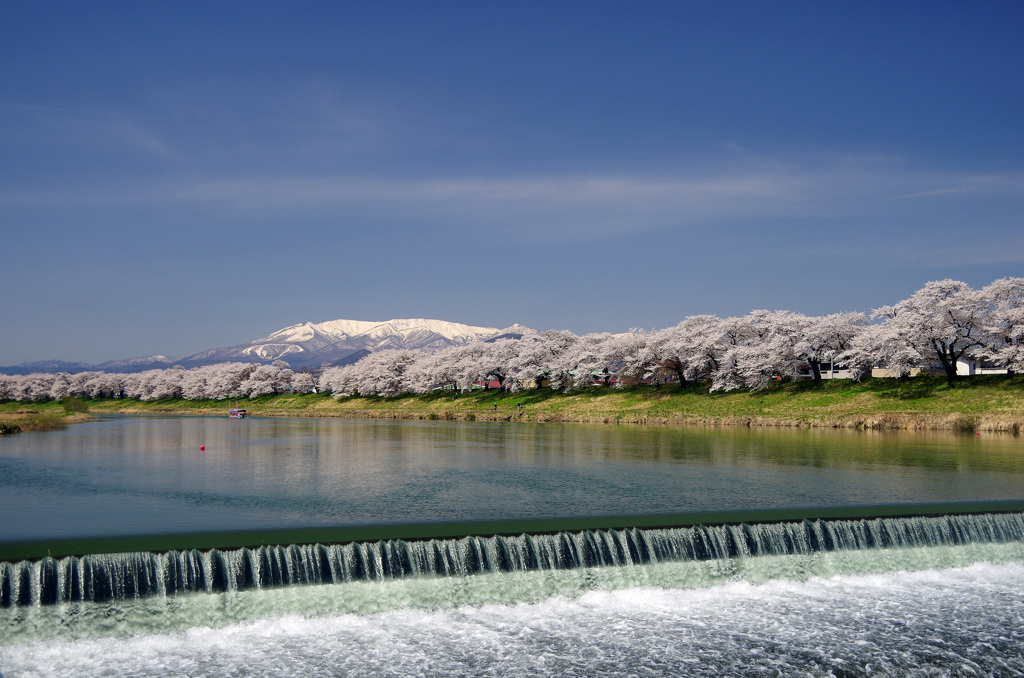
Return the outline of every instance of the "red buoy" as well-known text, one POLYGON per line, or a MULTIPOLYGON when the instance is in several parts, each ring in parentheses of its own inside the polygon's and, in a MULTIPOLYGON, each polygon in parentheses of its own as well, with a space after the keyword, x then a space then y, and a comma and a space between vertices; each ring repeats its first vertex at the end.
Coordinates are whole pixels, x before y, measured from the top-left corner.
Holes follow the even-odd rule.
POLYGON ((200 446, 200 451, 203 452, 205 451, 205 446, 203 445, 204 446, 200 446))

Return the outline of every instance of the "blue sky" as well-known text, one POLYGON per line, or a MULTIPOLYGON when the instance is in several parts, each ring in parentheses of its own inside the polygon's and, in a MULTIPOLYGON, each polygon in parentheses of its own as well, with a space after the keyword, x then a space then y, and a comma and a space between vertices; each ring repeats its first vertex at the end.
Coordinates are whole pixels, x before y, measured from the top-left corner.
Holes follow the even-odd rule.
POLYGON ((1024 3, 618 2, 237 2, 15 2, 4 2, 0 24, 0 218, 4 289, 0 365, 55 358, 93 362, 161 353, 174 357, 247 341, 300 321, 425 317, 501 328, 513 323, 586 332, 668 327, 693 314, 739 315, 760 307, 816 314, 873 308, 905 298, 930 280, 952 277, 980 287, 1002 276, 1024 276, 1024 3))

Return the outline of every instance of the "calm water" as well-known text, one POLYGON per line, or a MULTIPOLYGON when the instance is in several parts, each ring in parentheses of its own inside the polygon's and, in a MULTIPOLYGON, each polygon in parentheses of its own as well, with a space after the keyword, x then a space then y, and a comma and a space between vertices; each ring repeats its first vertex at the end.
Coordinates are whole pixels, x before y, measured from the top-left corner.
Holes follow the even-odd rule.
POLYGON ((1021 438, 991 435, 883 434, 861 432, 688 429, 587 425, 289 419, 107 417, 63 431, 4 437, 0 441, 0 541, 53 537, 94 536, 365 523, 580 516, 1024 498, 1024 455, 1021 438))

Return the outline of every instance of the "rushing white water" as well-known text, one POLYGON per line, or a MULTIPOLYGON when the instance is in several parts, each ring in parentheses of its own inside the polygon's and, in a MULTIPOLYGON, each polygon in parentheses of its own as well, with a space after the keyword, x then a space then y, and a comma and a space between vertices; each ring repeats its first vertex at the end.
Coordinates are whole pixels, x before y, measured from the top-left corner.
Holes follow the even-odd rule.
POLYGON ((1024 514, 1018 513, 978 514, 695 526, 679 528, 591 530, 534 535, 450 538, 413 541, 394 540, 340 544, 310 544, 225 550, 116 553, 0 563, 0 606, 106 601, 203 591, 213 592, 425 576, 464 576, 472 574, 578 568, 594 566, 630 566, 639 564, 774 555, 806 555, 820 551, 869 550, 967 544, 1024 542, 1024 514))
POLYGON ((1024 543, 1010 543, 826 552, 641 565, 349 582, 341 584, 160 597, 110 602, 17 607, 0 610, 0 672, 5 676, 254 676, 699 675, 993 675, 1024 675, 1024 543))

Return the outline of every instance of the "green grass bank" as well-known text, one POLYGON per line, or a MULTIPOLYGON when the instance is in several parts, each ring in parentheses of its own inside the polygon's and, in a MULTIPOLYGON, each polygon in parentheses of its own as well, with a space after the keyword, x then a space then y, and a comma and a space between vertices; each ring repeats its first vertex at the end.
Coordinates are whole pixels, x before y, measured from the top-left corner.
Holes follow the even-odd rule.
POLYGON ((26 432, 33 432, 64 429, 70 424, 92 420, 86 401, 70 398, 65 399, 43 402, 22 402, 0 401, 0 436, 26 432))
MULTIPOLYGON (((254 416, 324 417, 477 421, 616 423, 670 425, 817 427, 882 430, 929 430, 1021 432, 1024 428, 1024 377, 986 376, 959 380, 952 384, 939 377, 920 376, 907 380, 875 378, 859 383, 840 380, 815 383, 810 381, 776 382, 761 392, 710 393, 705 385, 675 386, 645 386, 629 389, 598 387, 566 394, 546 389, 509 393, 497 390, 478 390, 464 394, 440 393, 394 397, 346 397, 337 400, 327 394, 280 394, 239 401, 254 416)), ((85 401, 92 413, 227 415, 228 401, 171 399, 147 402, 133 400, 109 399, 85 401)), ((36 404, 0 403, 0 418, 6 409, 36 409, 36 404)))

